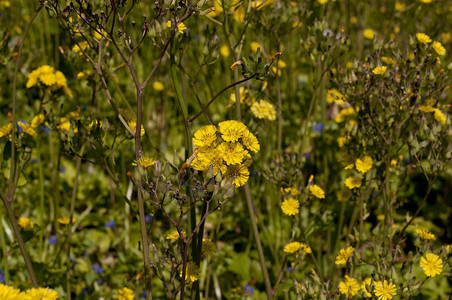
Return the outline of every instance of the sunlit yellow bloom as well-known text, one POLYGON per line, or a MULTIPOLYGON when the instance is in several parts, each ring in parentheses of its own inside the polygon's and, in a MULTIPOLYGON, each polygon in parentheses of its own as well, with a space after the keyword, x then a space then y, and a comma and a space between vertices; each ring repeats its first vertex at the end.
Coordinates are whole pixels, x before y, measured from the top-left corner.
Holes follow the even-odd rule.
POLYGON ((446 118, 442 111, 438 109, 435 108, 434 111, 434 118, 443 125, 446 123, 446 118))
MULTIPOLYGON (((188 28, 183 24, 185 23, 179 23, 176 30, 177 31, 180 33, 183 33, 184 30, 188 28)), ((168 21, 167 23, 167 27, 170 28, 171 28, 172 24, 171 25, 171 21, 168 21)))
POLYGON ((440 42, 436 41, 434 41, 432 45, 432 47, 438 55, 442 56, 446 54, 446 50, 440 42))
MULTIPOLYGON (((166 239, 173 240, 175 240, 179 239, 179 234, 177 230, 176 230, 172 232, 166 236, 166 239)), ((184 231, 182 231, 182 233, 185 239, 186 236, 187 238, 186 232, 184 231)))
POLYGON ((32 71, 28 76, 28 80, 25 87, 30 88, 36 85, 40 82, 45 85, 49 87, 56 88, 62 88, 68 96, 71 96, 72 94, 70 90, 67 86, 67 81, 63 73, 59 71, 56 71, 52 66, 44 65, 32 71))
POLYGON ((116 295, 118 300, 133 300, 135 297, 134 292, 130 289, 126 287, 117 290, 116 295))
POLYGON ((419 106, 419 110, 423 112, 427 112, 427 113, 435 111, 434 110, 434 108, 430 106, 419 106))
POLYGON ((286 188, 285 187, 284 192, 292 196, 296 196, 300 194, 300 192, 297 188, 293 187, 288 187, 290 188, 286 188))
POLYGON ((23 296, 19 289, 17 289, 13 287, 5 285, 1 283, 0 284, 0 299, 11 300, 19 300, 23 299, 23 296))
POLYGON ((367 39, 373 39, 375 36, 375 31, 371 29, 365 29, 363 32, 364 37, 367 39))
POLYGON ((193 144, 196 147, 209 147, 213 145, 217 138, 216 134, 217 130, 215 126, 213 125, 209 125, 201 128, 194 133, 193 144))
POLYGON ((387 67, 385 66, 379 66, 381 67, 377 67, 372 70, 372 72, 376 75, 381 75, 385 74, 385 73, 387 69, 387 67))
POLYGON ((243 134, 242 138, 242 142, 245 147, 251 151, 255 152, 256 153, 260 150, 260 146, 257 138, 248 130, 246 130, 243 134))
POLYGON ((432 233, 425 229, 416 229, 415 232, 423 239, 431 240, 431 239, 435 240, 436 239, 434 235, 432 233))
POLYGON ((224 142, 219 145, 218 149, 223 157, 223 158, 227 165, 240 164, 248 153, 240 143, 228 143, 224 142))
POLYGON ((153 84, 153 86, 154 90, 158 91, 162 91, 164 90, 164 86, 162 82, 158 81, 155 81, 153 84))
POLYGON ((222 45, 220 48, 220 54, 225 57, 228 57, 230 54, 229 47, 226 45, 222 45))
POLYGON ((354 248, 350 246, 348 248, 342 249, 339 252, 336 258, 335 263, 335 264, 339 265, 341 264, 345 264, 354 251, 354 248))
POLYGON ((309 186, 309 191, 316 197, 320 199, 324 199, 325 198, 325 194, 322 188, 321 188, 317 185, 314 184, 309 186))
POLYGON ((293 253, 297 251, 302 247, 301 243, 297 242, 293 242, 288 244, 284 247, 284 252, 287 253, 293 253))
POLYGON ((345 280, 340 282, 339 285, 339 290, 341 294, 347 295, 347 297, 353 296, 357 294, 359 292, 360 288, 360 286, 357 280, 346 275, 345 276, 345 280))
MULTIPOLYGON (((138 163, 142 168, 146 169, 152 166, 156 163, 156 160, 150 157, 143 156, 138 159, 138 163)), ((133 166, 137 166, 137 162, 135 159, 134 163, 132 163, 133 166)))
POLYGON ((293 198, 289 198, 282 203, 281 208, 284 214, 289 215, 289 216, 296 215, 299 211, 299 201, 293 198))
POLYGON ((349 165, 345 166, 345 169, 348 170, 353 169, 354 168, 354 164, 347 164, 349 165))
POLYGON ((371 293, 369 293, 367 288, 365 287, 368 286, 369 288, 369 290, 372 283, 372 278, 368 278, 364 280, 361 284, 361 290, 363 291, 367 298, 371 298, 372 297, 371 293))
POLYGON ((247 130, 246 126, 242 123, 234 120, 227 120, 229 121, 224 121, 219 123, 219 131, 223 140, 229 142, 235 142, 239 140, 245 132, 247 130))
POLYGON ((401 11, 405 10, 406 6, 405 4, 400 2, 396 2, 395 5, 396 12, 397 11, 401 11))
MULTIPOLYGON (((135 135, 136 131, 136 120, 130 120, 128 123, 128 124, 130 128, 135 135)), ((145 134, 145 130, 143 126, 143 124, 141 124, 141 127, 140 136, 143 136, 145 134)))
POLYGON ((24 229, 25 230, 30 230, 32 229, 34 225, 32 221, 28 218, 24 217, 20 217, 18 223, 18 225, 24 229))
POLYGON ((345 108, 341 110, 339 114, 336 116, 335 121, 339 123, 344 122, 348 116, 350 116, 354 114, 355 112, 353 108, 349 107, 350 108, 345 108))
POLYGON ((31 136, 35 137, 37 134, 35 130, 29 124, 22 122, 20 122, 19 120, 18 125, 24 133, 25 133, 31 136))
POLYGON ((429 277, 434 277, 442 272, 443 267, 442 263, 442 259, 437 255, 432 253, 427 253, 425 256, 421 257, 420 264, 420 265, 423 269, 424 273, 429 277))
POLYGON ((89 43, 87 41, 83 41, 73 46, 72 51, 73 51, 79 54, 79 55, 83 55, 83 51, 89 46, 89 43))
MULTIPOLYGON (((63 216, 64 217, 60 217, 58 220, 59 223, 64 225, 68 225, 70 222, 70 217, 68 216, 63 216)), ((74 218, 72 218, 72 223, 73 223, 77 220, 74 218)))
POLYGON ((22 298, 24 299, 43 300, 55 300, 59 298, 58 294, 56 291, 49 288, 32 288, 23 293, 26 295, 22 298))
POLYGON ((368 156, 365 156, 361 159, 358 158, 355 163, 356 168, 359 172, 364 173, 368 172, 372 167, 373 162, 372 158, 368 156))
POLYGON ((374 291, 375 296, 378 297, 378 300, 391 300, 396 294, 397 289, 395 285, 392 283, 390 283, 386 280, 382 281, 379 281, 375 282, 375 286, 374 291))
POLYGON ((360 187, 362 182, 361 178, 357 176, 352 176, 354 177, 350 177, 346 178, 345 183, 346 187, 350 188, 348 189, 358 188, 360 187))
POLYGON ((43 123, 45 118, 43 114, 39 114, 37 115, 32 119, 31 124, 31 128, 35 129, 36 128, 42 123, 43 123))
MULTIPOLYGON (((186 266, 186 272, 185 276, 186 282, 192 283, 198 280, 200 271, 199 269, 194 262, 188 262, 186 266)), ((183 271, 181 267, 180 276, 181 278, 183 275, 183 271)))
POLYGON ((340 104, 344 103, 345 98, 344 97, 337 89, 333 88, 334 89, 328 89, 326 99, 328 103, 332 103, 334 102, 340 104))
POLYGON ((249 175, 249 171, 247 167, 243 164, 236 164, 232 165, 228 165, 225 174, 226 179, 232 179, 232 181, 235 185, 236 188, 242 186, 248 181, 249 175))
POLYGON ((435 0, 420 0, 420 2, 425 3, 430 3, 434 1, 435 0))
POLYGON ((323 4, 325 4, 329 1, 327 0, 317 0, 318 3, 323 4))
POLYGON ((269 102, 264 100, 260 100, 253 103, 251 107, 251 111, 257 118, 262 119, 267 119, 272 121, 276 119, 276 111, 274 105, 269 102))
POLYGON ((0 127, 0 138, 4 136, 9 135, 10 131, 11 133, 12 127, 12 123, 11 123, 4 125, 0 127))
POLYGON ((422 43, 430 43, 432 42, 431 38, 427 35, 423 33, 416 33, 416 37, 419 42, 422 43))
POLYGON ((261 48, 262 51, 262 48, 258 42, 251 42, 250 47, 252 51, 253 52, 257 52, 257 49, 260 48, 261 48))
POLYGON ((386 64, 391 65, 395 63, 394 59, 393 59, 389 57, 381 57, 381 61, 385 63, 386 64))
POLYGON ((347 140, 347 138, 345 137, 338 137, 337 139, 338 145, 341 149, 345 144, 345 143, 347 140))

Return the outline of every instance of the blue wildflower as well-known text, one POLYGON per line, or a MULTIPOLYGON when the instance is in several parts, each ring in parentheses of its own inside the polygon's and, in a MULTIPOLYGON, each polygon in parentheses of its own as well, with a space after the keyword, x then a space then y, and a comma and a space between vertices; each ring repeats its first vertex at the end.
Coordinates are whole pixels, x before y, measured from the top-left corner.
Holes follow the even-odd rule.
POLYGON ((145 222, 148 223, 152 221, 152 217, 150 215, 146 215, 145 218, 145 222))
POLYGON ((244 291, 246 296, 252 296, 254 292, 254 288, 251 286, 247 284, 246 284, 243 289, 244 291))
POLYGON ((48 241, 49 245, 56 245, 57 243, 57 235, 55 235, 57 234, 53 235, 50 237, 48 241))
POLYGON ((114 220, 109 220, 111 221, 108 221, 105 223, 105 227, 108 228, 112 228, 116 226, 116 224, 114 220))
POLYGON ((324 128, 324 124, 321 122, 316 123, 313 127, 313 132, 317 132, 320 133, 324 128))
POLYGON ((95 273, 99 274, 104 273, 104 271, 102 267, 101 267, 99 263, 95 263, 92 265, 92 269, 95 273))
POLYGON ((3 270, 0 270, 0 283, 2 283, 2 285, 5 281, 5 274, 3 270))

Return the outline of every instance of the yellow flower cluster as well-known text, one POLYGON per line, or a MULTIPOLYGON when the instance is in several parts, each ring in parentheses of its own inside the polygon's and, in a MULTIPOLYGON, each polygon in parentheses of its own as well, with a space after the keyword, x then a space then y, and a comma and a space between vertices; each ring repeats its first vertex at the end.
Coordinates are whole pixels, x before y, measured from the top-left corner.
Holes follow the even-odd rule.
POLYGON ((346 178, 345 183, 346 187, 350 189, 359 188, 361 186, 362 180, 359 176, 354 176, 346 178))
POLYGON ((18 225, 24 229, 25 230, 30 230, 32 229, 34 225, 32 221, 28 218, 24 217, 20 217, 18 223, 18 225))
POLYGON ((11 132, 12 128, 12 123, 9 123, 0 127, 0 138, 5 136, 10 134, 9 133, 11 132))
POLYGON ((197 154, 190 166, 197 171, 207 171, 212 166, 214 177, 219 172, 234 183, 237 188, 244 185, 248 179, 249 175, 248 167, 251 161, 251 157, 248 151, 257 152, 261 149, 257 139, 247 128, 243 123, 233 120, 221 122, 219 125, 219 132, 222 140, 218 144, 217 128, 212 125, 205 126, 194 133, 193 143, 197 150, 197 154))
POLYGON ((57 292, 49 288, 32 288, 22 293, 20 290, 10 286, 5 285, 0 283, 0 299, 11 300, 34 300, 38 299, 47 300, 55 300, 59 298, 57 292))
POLYGON ((327 92, 326 99, 328 103, 332 103, 343 104, 345 99, 344 95, 341 94, 337 89, 333 88, 334 89, 328 89, 327 92))
POLYGON ((44 65, 32 71, 28 76, 28 80, 25 87, 30 88, 39 84, 40 83, 53 89, 57 89, 62 88, 68 96, 72 96, 72 92, 70 90, 67 85, 67 81, 63 73, 59 71, 56 71, 52 66, 44 65))
POLYGON ((361 159, 358 158, 355 163, 356 168, 359 172, 364 174, 365 173, 369 171, 372 167, 373 162, 372 158, 368 156, 365 156, 361 159))
POLYGON ((373 74, 378 75, 384 75, 386 73, 387 69, 387 67, 385 66, 381 66, 377 67, 372 70, 373 74))
POLYGON ((435 240, 436 239, 434 235, 432 233, 425 229, 416 229, 415 232, 419 235, 421 239, 431 240, 435 240))
POLYGON ((262 119, 267 119, 271 121, 275 120, 276 118, 276 111, 274 105, 269 102, 264 100, 259 100, 261 101, 256 101, 252 104, 250 109, 251 111, 257 118, 262 119))
MULTIPOLYGON (((438 41, 433 41, 432 46, 433 49, 438 55, 442 56, 446 54, 446 50, 444 46, 438 41)), ((427 35, 423 33, 417 33, 416 36, 417 40, 421 43, 426 44, 428 44, 432 42, 432 39, 427 35)))
POLYGON ((443 267, 442 263, 442 259, 437 255, 432 253, 428 253, 424 255, 426 256, 421 257, 420 264, 426 276, 430 277, 434 277, 442 272, 443 267))
POLYGON ((434 112, 434 118, 443 125, 445 125, 447 119, 446 116, 440 109, 432 107, 434 106, 435 101, 434 99, 431 99, 427 100, 427 105, 420 105, 418 109, 423 112, 427 113, 434 112))
POLYGON ((289 198, 283 202, 281 206, 281 208, 284 214, 291 216, 292 215, 296 215, 299 211, 299 201, 293 198, 289 198))
POLYGON ((324 199, 325 198, 325 194, 322 188, 321 188, 317 185, 314 184, 309 186, 309 191, 316 197, 320 199, 324 199))
MULTIPOLYGON (((183 22, 179 24, 178 25, 176 29, 176 31, 180 32, 178 33, 183 33, 186 28, 187 30, 187 28, 183 22)), ((167 21, 167 27, 170 28, 171 28, 172 24, 171 21, 167 21)))
POLYGON ((360 286, 357 280, 346 275, 345 276, 345 280, 340 282, 339 286, 339 290, 341 294, 347 295, 347 297, 351 297, 357 294, 360 290, 360 286))
POLYGON ((348 248, 342 249, 339 252, 336 258, 335 264, 339 265, 341 264, 345 264, 349 258, 353 253, 354 252, 354 248, 350 246, 348 248))
MULTIPOLYGON (((146 169, 155 164, 156 162, 156 160, 150 157, 143 156, 138 159, 138 163, 142 168, 146 169)), ((132 163, 133 166, 137 166, 137 162, 135 159, 134 163, 132 163)))
POLYGON ((307 244, 298 242, 291 242, 284 247, 284 252, 287 253, 294 253, 301 249, 303 249, 303 252, 306 254, 312 253, 312 251, 310 247, 307 244))
POLYGON ((118 290, 117 289, 116 295, 118 300, 133 300, 135 297, 134 292, 130 289, 126 287, 123 288, 118 290))

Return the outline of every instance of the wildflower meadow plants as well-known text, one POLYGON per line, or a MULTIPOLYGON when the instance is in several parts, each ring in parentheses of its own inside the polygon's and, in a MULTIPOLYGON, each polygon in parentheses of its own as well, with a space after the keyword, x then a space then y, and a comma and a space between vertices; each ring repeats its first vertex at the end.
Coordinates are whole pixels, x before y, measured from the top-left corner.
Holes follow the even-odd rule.
POLYGON ((4 205, 0 208, 0 299, 446 299, 451 295, 451 200, 452 165, 451 90, 452 13, 445 0, 385 1, 376 5, 361 1, 202 0, 198 1, 93 1, 0 1, 1 42, 0 61, 0 196, 4 205))

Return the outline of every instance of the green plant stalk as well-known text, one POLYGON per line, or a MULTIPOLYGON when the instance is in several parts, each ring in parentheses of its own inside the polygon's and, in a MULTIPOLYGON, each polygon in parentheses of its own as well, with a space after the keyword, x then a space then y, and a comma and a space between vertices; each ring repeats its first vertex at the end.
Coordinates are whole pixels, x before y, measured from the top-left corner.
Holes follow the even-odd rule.
POLYGON ((85 147, 85 144, 83 144, 81 149, 80 154, 77 158, 76 168, 76 172, 74 180, 74 184, 72 194, 70 209, 69 223, 67 227, 68 233, 67 232, 66 247, 67 251, 66 256, 67 254, 66 261, 66 269, 67 267, 66 273, 67 295, 67 300, 71 300, 71 263, 70 259, 71 245, 71 240, 72 230, 73 218, 75 207, 75 203, 77 192, 78 186, 78 182, 81 166, 81 162, 85 147))
POLYGON ((38 154, 38 167, 39 175, 40 197, 40 225, 41 227, 39 241, 39 253, 42 259, 43 257, 43 251, 44 231, 45 225, 44 227, 45 220, 44 216, 46 215, 44 208, 44 180, 42 162, 42 151, 41 145, 39 137, 37 140, 38 154))
POLYGON ((242 191, 246 200, 251 223, 258 253, 259 259, 261 266, 262 274, 264 278, 267 295, 267 299, 271 300, 273 297, 272 289, 267 269, 264 255, 259 235, 259 231, 257 226, 256 217, 253 208, 252 200, 250 190, 247 182, 242 190, 242 191))
MULTIPOLYGON (((6 239, 4 228, 3 226, 0 226, 0 236, 2 251, 3 254, 2 257, 3 270, 5 275, 5 282, 8 283, 9 281, 9 272, 7 256, 6 239)), ((3 218, 1 218, 0 221, 1 223, 3 220, 3 218)))
POLYGON ((25 244, 20 233, 20 230, 17 224, 11 205, 6 196, 3 192, 0 191, 0 197, 1 197, 5 207, 12 226, 12 228, 17 240, 28 271, 33 285, 36 289, 38 287, 38 283, 35 274, 30 258, 26 250, 25 245, 25 244))

